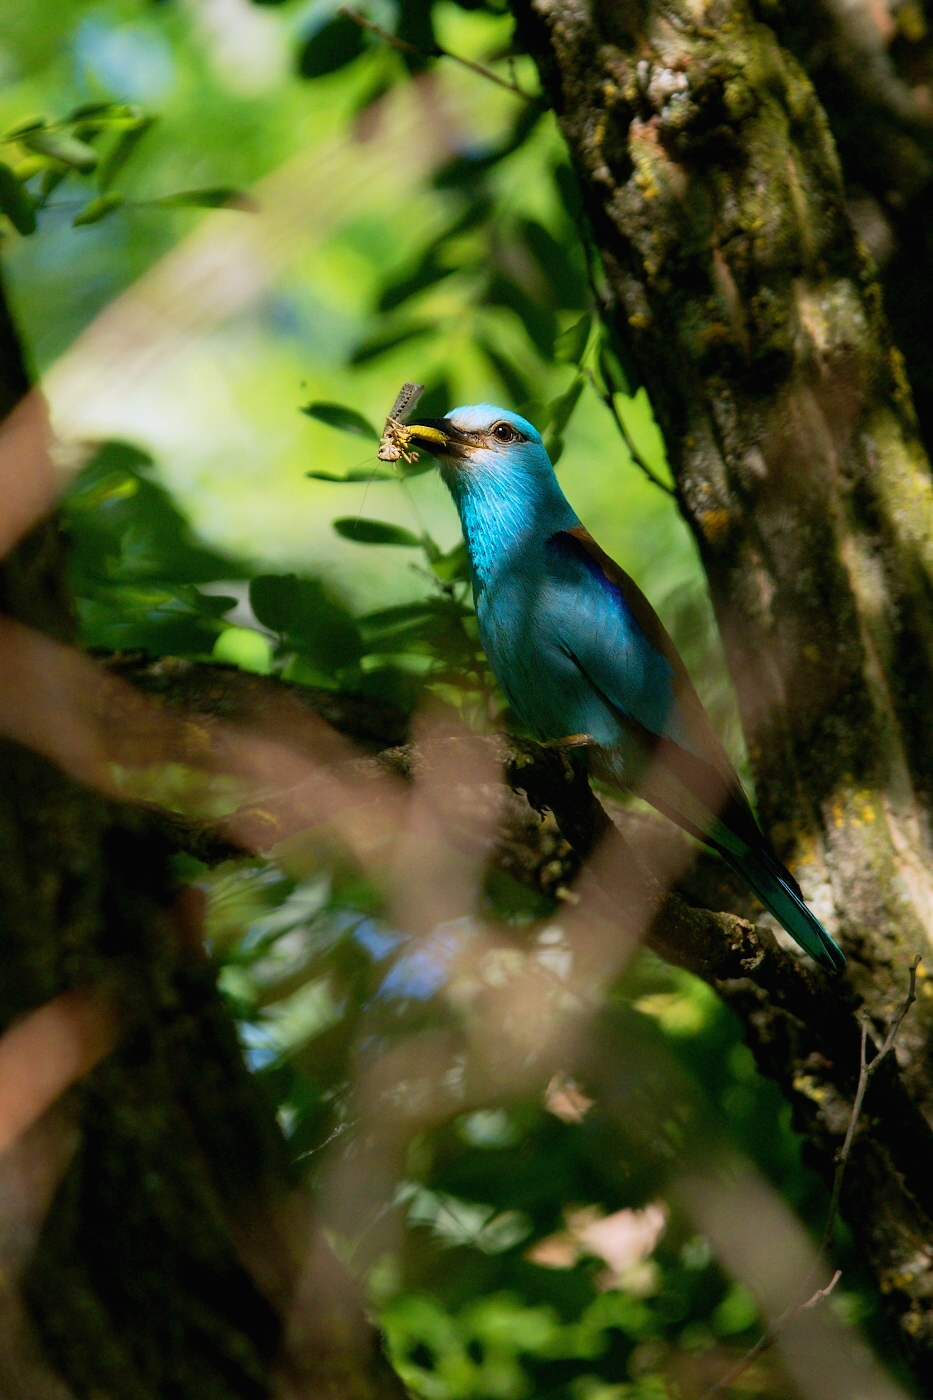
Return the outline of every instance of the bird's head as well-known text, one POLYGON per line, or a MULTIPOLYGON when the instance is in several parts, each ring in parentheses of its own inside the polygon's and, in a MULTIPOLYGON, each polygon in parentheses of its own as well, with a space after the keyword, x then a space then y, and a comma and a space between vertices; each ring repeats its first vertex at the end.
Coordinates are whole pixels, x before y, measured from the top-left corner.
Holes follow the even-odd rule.
POLYGON ((455 492, 469 489, 471 485, 488 488, 495 479, 504 484, 523 479, 546 481, 553 478, 553 469, 540 434, 531 423, 515 413, 487 403, 453 409, 446 417, 417 419, 404 425, 413 445, 424 448, 438 458, 443 476, 455 492))

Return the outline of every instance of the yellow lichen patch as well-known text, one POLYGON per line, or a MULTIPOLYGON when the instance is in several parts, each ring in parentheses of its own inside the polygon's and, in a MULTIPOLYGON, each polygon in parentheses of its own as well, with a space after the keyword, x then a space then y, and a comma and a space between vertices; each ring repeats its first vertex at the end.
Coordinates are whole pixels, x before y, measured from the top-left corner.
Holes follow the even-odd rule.
POLYGON ((833 802, 832 811, 832 818, 834 826, 840 830, 845 824, 845 813, 841 801, 837 799, 833 802))
POLYGON ((908 1, 898 7, 894 19, 897 27, 908 42, 917 43, 926 37, 928 30, 922 6, 913 0, 908 1))
POLYGON ((715 509, 702 512, 699 518, 700 527, 705 537, 712 545, 721 541, 728 531, 730 522, 730 512, 725 509, 715 509))

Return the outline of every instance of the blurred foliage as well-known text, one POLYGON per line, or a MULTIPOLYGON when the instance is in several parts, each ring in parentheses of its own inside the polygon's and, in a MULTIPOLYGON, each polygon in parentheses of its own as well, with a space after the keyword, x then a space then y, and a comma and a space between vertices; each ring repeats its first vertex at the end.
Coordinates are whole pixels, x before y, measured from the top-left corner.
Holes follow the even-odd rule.
MULTIPOLYGON (((218 203, 311 143, 352 183, 353 148, 332 144, 363 128, 377 141, 380 112, 414 73, 424 119, 451 126, 449 157, 418 190, 387 182, 343 220, 275 290, 225 332, 153 369, 142 396, 92 411, 87 435, 107 440, 74 481, 64 501, 79 618, 88 647, 217 660, 300 683, 380 697, 411 711, 428 690, 478 728, 510 721, 478 645, 463 544, 429 458, 391 470, 374 459, 378 428, 402 379, 424 380, 423 412, 440 416, 459 401, 496 400, 521 411, 541 429, 578 513, 654 598, 735 758, 743 760, 736 714, 696 553, 674 509, 660 438, 624 347, 599 323, 600 267, 583 240, 575 182, 529 61, 515 50, 510 18, 494 0, 371 0, 365 13, 419 51, 399 53, 321 0, 236 0, 223 10, 205 4, 35 1, 28 11, 3 2, 0 107, 10 161, 0 162, 0 205, 10 224, 6 260, 31 353, 44 370, 105 304, 167 250, 192 216, 171 208, 218 203), (529 95, 518 97, 436 55, 442 48, 486 65, 529 95), (22 126, 22 114, 39 107, 69 115, 22 126)), ((716 1267, 707 1245, 673 1207, 653 1250, 617 1277, 585 1243, 580 1222, 662 1201, 672 1173, 701 1153, 737 1151, 756 1163, 817 1232, 826 1203, 822 1184, 805 1168, 779 1091, 757 1075, 736 1020, 704 985, 643 952, 601 1010, 602 1074, 627 1087, 623 1104, 605 1095, 572 1122, 520 1093, 467 1111, 418 1135, 381 1217, 333 1226, 349 1264, 366 1276, 397 1367, 415 1396, 485 1400, 645 1400, 700 1393, 756 1335, 755 1304, 716 1267)), ((383 1053, 410 1034, 457 1024, 445 993, 453 946, 471 934, 469 919, 417 943, 389 924, 377 892, 330 850, 295 861, 242 860, 209 872, 186 860, 178 868, 209 894, 208 941, 251 1064, 269 1091, 298 1164, 314 1189, 355 1128, 352 1083, 359 1056, 383 1053)), ((489 882, 480 914, 501 922, 518 957, 557 967, 560 908, 503 878, 489 882)), ((848 1320, 872 1320, 874 1304, 840 1238, 850 1292, 837 1302, 848 1320)), ((148 775, 145 795, 190 810, 190 774, 148 775)), ((785 1394, 769 1357, 745 1377, 747 1392, 785 1394)), ((203 815, 230 809, 235 793, 198 793, 203 815)))

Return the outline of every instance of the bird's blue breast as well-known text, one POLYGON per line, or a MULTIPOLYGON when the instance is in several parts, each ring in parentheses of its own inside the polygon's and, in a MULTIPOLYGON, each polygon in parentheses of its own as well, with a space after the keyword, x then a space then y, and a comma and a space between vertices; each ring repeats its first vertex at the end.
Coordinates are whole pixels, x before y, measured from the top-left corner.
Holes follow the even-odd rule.
POLYGON ((626 714, 654 733, 663 733, 673 704, 670 666, 647 642, 618 587, 563 541, 569 538, 562 532, 509 554, 481 590, 478 600, 478 619, 483 646, 515 712, 543 741, 585 732, 606 748, 618 747, 627 739, 626 714))

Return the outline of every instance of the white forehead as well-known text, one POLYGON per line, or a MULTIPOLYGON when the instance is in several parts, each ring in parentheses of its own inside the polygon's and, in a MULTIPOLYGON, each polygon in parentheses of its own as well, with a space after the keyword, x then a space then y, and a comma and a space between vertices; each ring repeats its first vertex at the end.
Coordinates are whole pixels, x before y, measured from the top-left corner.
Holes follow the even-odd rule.
POLYGON ((516 413, 491 404, 483 403, 455 408, 446 417, 456 429, 469 432, 487 432, 495 423, 505 421, 511 424, 524 436, 540 442, 540 436, 529 422, 516 413))

